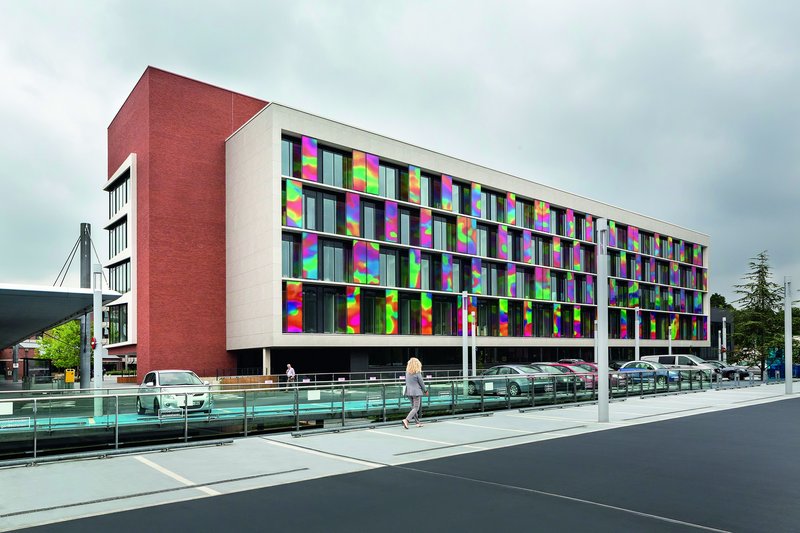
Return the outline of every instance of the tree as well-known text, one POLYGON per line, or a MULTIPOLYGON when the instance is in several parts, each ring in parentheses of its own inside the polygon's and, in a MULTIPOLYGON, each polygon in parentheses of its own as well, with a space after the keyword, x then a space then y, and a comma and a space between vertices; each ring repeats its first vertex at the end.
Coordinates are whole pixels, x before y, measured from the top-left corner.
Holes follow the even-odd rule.
POLYGON ((713 293, 710 297, 710 307, 715 308, 731 310, 735 310, 733 306, 727 302, 725 297, 717 293, 713 293))
POLYGON ((740 307, 735 317, 736 328, 734 335, 734 342, 740 349, 740 357, 749 353, 760 362, 760 366, 763 372, 769 350, 783 347, 783 318, 782 314, 783 288, 772 281, 767 251, 763 251, 749 261, 750 271, 743 277, 743 283, 735 286, 735 292, 741 297, 735 301, 740 307))
POLYGON ((54 367, 58 369, 73 368, 78 368, 80 363, 80 325, 79 321, 75 320, 63 324, 45 332, 41 339, 40 357, 48 359, 52 361, 54 367))

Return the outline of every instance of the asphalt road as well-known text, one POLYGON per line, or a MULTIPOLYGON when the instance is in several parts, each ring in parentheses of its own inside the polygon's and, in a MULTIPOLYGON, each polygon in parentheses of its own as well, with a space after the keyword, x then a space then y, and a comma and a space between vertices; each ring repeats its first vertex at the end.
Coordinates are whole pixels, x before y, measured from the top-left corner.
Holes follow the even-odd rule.
POLYGON ((283 485, 69 521, 23 530, 40 533, 48 532, 233 531, 482 531, 509 530, 532 531, 708 531, 779 532, 800 530, 800 507, 796 502, 800 468, 796 453, 800 440, 800 399, 792 399, 491 450, 387 467, 283 485))

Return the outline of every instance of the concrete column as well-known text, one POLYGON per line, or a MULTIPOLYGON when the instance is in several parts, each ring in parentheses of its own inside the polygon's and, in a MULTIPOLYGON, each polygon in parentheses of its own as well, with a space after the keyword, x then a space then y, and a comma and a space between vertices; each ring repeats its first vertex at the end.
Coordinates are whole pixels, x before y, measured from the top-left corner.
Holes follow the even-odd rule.
POLYGON ((271 375, 271 348, 262 348, 262 375, 271 375))
MULTIPOLYGON (((79 387, 82 389, 88 389, 91 385, 91 351, 90 340, 92 336, 88 313, 80 317, 80 382, 79 387)), ((81 223, 80 228, 80 288, 91 288, 91 225, 87 223, 81 223)), ((100 338, 99 334, 94 337, 100 338)))
POLYGON ((19 378, 19 345, 15 344, 12 349, 12 382, 16 383, 19 378))

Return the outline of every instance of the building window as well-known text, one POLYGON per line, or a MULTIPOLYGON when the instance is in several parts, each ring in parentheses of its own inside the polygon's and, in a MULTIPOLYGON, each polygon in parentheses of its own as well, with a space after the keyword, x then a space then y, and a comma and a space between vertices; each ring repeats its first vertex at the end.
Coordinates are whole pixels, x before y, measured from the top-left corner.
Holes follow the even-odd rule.
POLYGON ((114 344, 128 341, 128 330, 127 326, 128 318, 128 308, 127 304, 111 306, 108 308, 109 326, 109 344, 114 344))
POLYGON ((112 258, 127 249, 128 245, 127 240, 127 219, 125 219, 112 227, 108 230, 109 242, 109 258, 112 258))
POLYGON ((397 169, 390 167, 381 165, 379 169, 379 194, 382 196, 393 199, 397 199, 398 185, 398 173, 397 169))
POLYGON ((376 238, 376 208, 374 204, 370 202, 364 201, 362 203, 362 230, 364 238, 375 240, 376 238))
POLYGON ((308 190, 304 188, 303 191, 303 207, 304 211, 303 216, 303 222, 306 229, 315 230, 318 228, 317 221, 317 198, 318 194, 316 192, 308 190))
POLYGON ((130 186, 130 169, 127 169, 119 179, 115 183, 112 189, 108 190, 109 198, 109 218, 111 218, 125 206, 129 202, 130 186))
POLYGON ((130 261, 126 261, 122 263, 109 268, 109 283, 112 290, 122 293, 130 292, 130 261))
POLYGON ((325 184, 339 187, 343 187, 350 184, 351 180, 350 178, 352 171, 352 160, 350 156, 337 153, 324 149, 320 149, 321 173, 321 182, 325 184))
POLYGON ((451 299, 441 296, 434 296, 433 301, 432 319, 434 329, 433 333, 436 335, 456 335, 457 333, 455 314, 456 312, 456 306, 451 299))
POLYGON ((397 287, 397 252, 394 250, 390 250, 380 249, 380 274, 381 284, 388 287, 397 287))
POLYGON ((386 313, 386 303, 385 292, 363 290, 361 296, 361 323, 362 333, 371 334, 386 334, 386 329, 385 319, 386 313))
POLYGON ((323 291, 323 331, 326 333, 346 333, 346 322, 347 318, 346 313, 346 290, 342 287, 326 287, 323 291))
POLYGON ((425 290, 429 290, 431 287, 430 283, 431 277, 431 256, 428 254, 422 254, 421 259, 421 266, 420 270, 421 280, 421 289, 425 290))
POLYGON ((405 209, 400 209, 400 244, 411 245, 411 215, 410 211, 405 209))
POLYGON ((301 269, 300 248, 297 236, 293 234, 283 234, 282 239, 282 277, 288 277, 299 278, 301 269))
POLYGON ((431 206, 431 178, 424 174, 422 174, 420 184, 421 206, 431 206))
POLYGON ((346 271, 345 267, 346 263, 343 243, 337 241, 321 240, 320 247, 322 252, 321 257, 322 263, 321 267, 322 273, 322 277, 323 281, 346 282, 346 271))
POLYGON ((303 312, 302 316, 303 324, 303 332, 310 333, 319 333, 318 313, 319 315, 318 297, 319 287, 316 286, 304 285, 302 297, 303 312))

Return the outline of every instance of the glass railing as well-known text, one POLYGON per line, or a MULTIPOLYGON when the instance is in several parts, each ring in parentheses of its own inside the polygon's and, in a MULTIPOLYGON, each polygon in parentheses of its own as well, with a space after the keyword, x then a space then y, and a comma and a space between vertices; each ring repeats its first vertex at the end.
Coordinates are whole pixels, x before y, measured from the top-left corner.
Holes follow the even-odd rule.
MULTIPOLYGON (((179 389, 140 392, 137 388, 105 389, 98 395, 94 390, 65 393, 32 395, 30 391, 17 391, 16 396, 0 395, 0 460, 36 458, 56 454, 117 449, 134 446, 189 442, 275 431, 294 431, 398 421, 408 413, 412 404, 404 395, 404 379, 389 379, 360 381, 257 385, 235 388, 213 385, 184 392, 179 389)), ((425 378, 430 393, 422 399, 422 417, 485 412, 495 410, 569 404, 597 400, 597 374, 587 373, 489 376, 462 378, 425 378)), ((609 373, 609 397, 616 398, 709 389, 720 385, 704 376, 677 372, 630 371, 609 373)), ((754 385, 746 381, 736 385, 754 385)))

